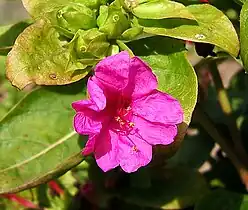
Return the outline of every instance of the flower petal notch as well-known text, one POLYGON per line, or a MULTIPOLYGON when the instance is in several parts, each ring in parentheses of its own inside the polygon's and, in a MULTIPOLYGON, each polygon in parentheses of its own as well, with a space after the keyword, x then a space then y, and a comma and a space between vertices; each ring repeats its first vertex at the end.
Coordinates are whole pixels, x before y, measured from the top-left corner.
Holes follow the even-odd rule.
POLYGON ((167 94, 157 90, 158 82, 150 67, 138 57, 129 57, 128 52, 124 51, 118 54, 108 57, 99 62, 95 69, 95 74, 88 81, 88 85, 89 99, 75 102, 72 105, 76 112, 74 123, 75 130, 82 135, 89 135, 89 139, 82 153, 86 155, 94 153, 97 163, 103 171, 107 171, 119 166, 126 172, 129 173, 137 171, 140 167, 145 166, 152 160, 152 145, 168 145, 173 142, 177 134, 177 125, 183 122, 183 110, 178 100, 167 94))

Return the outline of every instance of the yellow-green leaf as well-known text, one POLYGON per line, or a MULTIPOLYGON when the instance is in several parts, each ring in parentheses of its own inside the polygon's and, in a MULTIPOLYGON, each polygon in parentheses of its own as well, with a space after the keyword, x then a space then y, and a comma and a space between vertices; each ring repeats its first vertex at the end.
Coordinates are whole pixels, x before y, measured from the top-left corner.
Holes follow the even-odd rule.
POLYGON ((29 84, 33 83, 41 85, 59 85, 68 84, 79 80, 84 77, 88 74, 89 69, 79 70, 75 67, 76 72, 72 71, 68 72, 66 68, 68 61, 70 57, 70 50, 66 47, 64 42, 59 39, 59 33, 48 23, 44 20, 40 20, 35 23, 24 30, 17 39, 13 48, 8 56, 7 63, 7 68, 6 73, 8 78, 12 84, 20 89, 22 89, 29 84))
POLYGON ((187 7, 188 11, 194 15, 196 21, 192 20, 180 19, 171 19, 153 20, 137 19, 136 24, 144 27, 144 32, 151 34, 173 37, 174 38, 193 41, 193 42, 210 43, 219 47, 226 51, 232 55, 237 56, 239 52, 239 42, 237 34, 230 20, 219 10, 213 6, 206 4, 202 4, 198 5, 191 5, 187 7))

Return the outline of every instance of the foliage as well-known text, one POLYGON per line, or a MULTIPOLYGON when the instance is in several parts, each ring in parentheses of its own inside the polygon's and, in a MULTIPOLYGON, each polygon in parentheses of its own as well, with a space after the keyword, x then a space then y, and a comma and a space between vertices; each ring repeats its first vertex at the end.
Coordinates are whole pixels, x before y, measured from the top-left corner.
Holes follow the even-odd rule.
POLYGON ((247 135, 247 79, 244 73, 248 71, 248 2, 244 0, 135 0, 117 0, 111 1, 99 0, 21 0, 31 19, 8 25, 0 26, 0 191, 0 209, 23 209, 27 208, 64 209, 189 209, 195 210, 214 209, 244 210, 247 205, 248 146, 246 141, 247 135), (73 117, 75 113, 71 107, 72 102, 87 98, 87 80, 94 72, 95 67, 101 60, 126 49, 131 56, 138 56, 148 64, 157 77, 160 90, 169 94, 179 101, 184 111, 183 123, 178 126, 178 134, 173 143, 166 146, 155 146, 152 163, 134 173, 126 174, 119 167, 105 173, 100 170, 92 157, 86 157, 81 154, 88 137, 77 134, 73 128, 73 117), (230 74, 227 69, 219 74, 218 68, 228 62, 239 67, 239 73, 231 75, 226 86, 224 76, 230 74))

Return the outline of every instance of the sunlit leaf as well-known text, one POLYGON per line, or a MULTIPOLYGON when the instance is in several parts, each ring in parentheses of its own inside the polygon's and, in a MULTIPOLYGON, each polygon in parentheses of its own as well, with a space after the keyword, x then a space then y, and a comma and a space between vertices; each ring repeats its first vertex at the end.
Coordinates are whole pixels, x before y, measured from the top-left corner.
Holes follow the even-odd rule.
POLYGON ((8 56, 7 65, 7 71, 6 73, 8 78, 12 84, 20 89, 22 89, 29 84, 33 83, 43 85, 59 85, 71 83, 76 81, 82 78, 88 74, 89 69, 76 70, 78 68, 75 64, 74 68, 75 72, 71 70, 67 71, 66 67, 70 57, 71 51, 66 47, 64 41, 59 40, 59 33, 49 24, 44 20, 39 20, 34 24, 25 29, 23 33, 18 37, 13 48, 8 56))
POLYGON ((173 37, 174 38, 193 41, 195 42, 210 43, 219 47, 226 51, 232 55, 237 57, 239 50, 239 42, 238 37, 234 28, 230 20, 219 10, 212 6, 208 4, 202 4, 200 5, 191 5, 187 7, 188 11, 192 13, 196 20, 176 19, 151 20, 139 19, 137 20, 139 25, 144 27, 144 32, 151 34, 173 37))
POLYGON ((187 9, 184 5, 173 1, 163 0, 155 0, 153 1, 149 1, 146 3, 141 4, 137 6, 132 9, 132 13, 136 16, 140 18, 149 19, 155 19, 172 18, 176 18, 195 19, 194 17, 187 9))

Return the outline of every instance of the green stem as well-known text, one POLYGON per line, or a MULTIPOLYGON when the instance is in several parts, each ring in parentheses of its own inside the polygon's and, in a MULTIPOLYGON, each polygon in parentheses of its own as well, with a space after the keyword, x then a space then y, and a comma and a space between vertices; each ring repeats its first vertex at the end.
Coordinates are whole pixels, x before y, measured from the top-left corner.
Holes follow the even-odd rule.
POLYGON ((246 187, 247 190, 248 188, 248 171, 246 167, 233 150, 231 145, 228 144, 228 140, 223 137, 216 128, 210 118, 204 112, 199 105, 197 105, 195 111, 195 116, 197 120, 201 125, 215 141, 219 144, 222 149, 227 155, 237 170, 239 174, 242 181, 246 187))
POLYGON ((246 152, 242 143, 242 139, 235 120, 232 114, 233 114, 231 104, 226 90, 224 87, 217 67, 216 60, 213 60, 209 63, 213 78, 217 92, 217 97, 222 110, 226 117, 226 123, 230 132, 231 138, 236 152, 240 157, 244 163, 248 166, 248 156, 246 152))
POLYGON ((130 57, 134 57, 135 56, 131 49, 123 42, 120 40, 116 40, 116 42, 120 48, 120 49, 128 51, 128 52, 130 56, 130 57))

